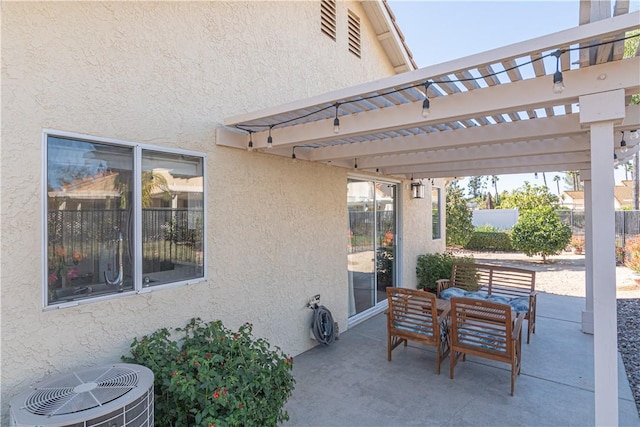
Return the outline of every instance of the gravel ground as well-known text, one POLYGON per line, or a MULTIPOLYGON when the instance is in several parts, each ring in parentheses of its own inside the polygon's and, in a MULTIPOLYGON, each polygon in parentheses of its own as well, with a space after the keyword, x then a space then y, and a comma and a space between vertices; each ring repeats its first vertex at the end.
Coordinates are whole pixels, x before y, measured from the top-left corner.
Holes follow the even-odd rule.
MULTIPOLYGON (((578 296, 585 297, 584 260, 584 255, 576 255, 566 252, 560 255, 550 257, 547 263, 543 264, 540 258, 532 258, 516 253, 506 253, 464 252, 465 256, 470 254, 479 262, 520 266, 536 270, 536 289, 540 291, 562 295, 578 296)), ((640 415, 640 286, 635 281, 634 273, 626 267, 618 266, 616 270, 618 337, 618 346, 637 407, 640 415)))
POLYGON ((627 375, 639 414, 640 414, 640 299, 637 298, 633 299, 618 299, 617 314, 618 312, 618 347, 621 354, 627 375))

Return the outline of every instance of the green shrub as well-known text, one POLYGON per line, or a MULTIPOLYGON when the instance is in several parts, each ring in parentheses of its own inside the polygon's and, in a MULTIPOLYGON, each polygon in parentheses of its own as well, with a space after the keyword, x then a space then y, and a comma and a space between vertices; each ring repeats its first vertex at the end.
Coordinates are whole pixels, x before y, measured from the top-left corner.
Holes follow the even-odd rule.
POLYGON ((291 395, 295 381, 291 374, 292 360, 278 349, 272 350, 266 340, 252 337, 252 325, 247 323, 234 332, 224 327, 221 321, 205 323, 199 319, 193 319, 183 328, 174 329, 178 334, 173 334, 165 327, 148 336, 134 340, 131 346, 132 357, 123 357, 123 361, 144 365, 151 369, 155 376, 155 420, 157 425, 168 426, 274 426, 290 417, 283 407, 291 395))
POLYGON ((477 226, 474 231, 477 232, 497 232, 501 231, 501 230, 494 226, 490 224, 482 224, 484 225, 477 226))
POLYGON ((503 251, 508 252, 514 250, 511 241, 510 233, 503 231, 495 231, 491 232, 475 231, 469 241, 465 246, 466 249, 484 251, 503 251))
POLYGON ((416 272, 418 279, 418 289, 426 289, 435 293, 437 286, 436 281, 440 279, 450 279, 453 264, 457 262, 475 262, 474 258, 470 257, 457 257, 449 253, 436 253, 434 254, 423 254, 418 257, 416 272))
POLYGON ((563 225, 554 209, 550 206, 539 206, 533 209, 523 211, 520 216, 517 224, 513 227, 511 236, 513 247, 529 256, 540 255, 545 263, 547 256, 560 253, 569 243, 572 235, 570 227, 563 225))
POLYGON ((632 270, 637 273, 640 272, 640 236, 635 236, 627 239, 624 249, 624 265, 632 270))

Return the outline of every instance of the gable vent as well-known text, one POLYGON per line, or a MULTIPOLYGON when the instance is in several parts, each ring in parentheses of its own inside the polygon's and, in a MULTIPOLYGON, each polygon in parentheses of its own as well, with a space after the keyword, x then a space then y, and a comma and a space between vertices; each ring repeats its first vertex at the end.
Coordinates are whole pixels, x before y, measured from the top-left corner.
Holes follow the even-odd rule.
POLYGON ((359 17, 349 10, 348 15, 348 33, 349 51, 355 55, 359 58, 361 57, 360 27, 360 21, 359 17))
POLYGON ((335 41, 336 39, 336 0, 321 0, 321 31, 335 41))

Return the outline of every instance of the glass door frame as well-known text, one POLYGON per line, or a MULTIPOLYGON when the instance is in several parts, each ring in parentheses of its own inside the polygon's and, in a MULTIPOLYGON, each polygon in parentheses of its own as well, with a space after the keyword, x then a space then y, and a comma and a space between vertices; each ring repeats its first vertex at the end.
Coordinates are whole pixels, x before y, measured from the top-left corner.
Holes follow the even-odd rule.
MULTIPOLYGON (((395 191, 393 203, 394 208, 395 234, 393 242, 394 256, 392 272, 392 282, 393 286, 398 286, 402 273, 401 261, 402 259, 402 235, 401 233, 402 203, 404 192, 402 181, 391 179, 380 179, 379 177, 364 175, 352 174, 348 174, 347 179, 347 184, 352 180, 372 183, 375 189, 375 184, 386 184, 395 185, 395 191)), ((386 298, 378 301, 371 307, 348 317, 349 326, 353 326, 383 311, 388 306, 386 298)), ((378 226, 378 215, 374 215, 374 253, 376 253, 379 246, 378 226)), ((374 268, 374 289, 377 293, 377 268, 374 268)), ((349 216, 349 212, 347 207, 347 220, 349 216)), ((374 267, 376 263, 374 258, 374 267)), ((377 205, 375 210, 377 213, 377 205)), ((350 272, 348 267, 347 272, 350 272)))

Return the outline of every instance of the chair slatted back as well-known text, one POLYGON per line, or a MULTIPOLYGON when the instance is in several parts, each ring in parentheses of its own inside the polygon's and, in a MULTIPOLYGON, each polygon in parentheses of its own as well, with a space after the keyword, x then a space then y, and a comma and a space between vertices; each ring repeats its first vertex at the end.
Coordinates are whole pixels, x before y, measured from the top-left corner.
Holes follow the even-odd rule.
POLYGON ((388 328, 392 331, 394 335, 402 335, 417 341, 431 342, 435 343, 436 339, 440 334, 440 327, 437 313, 436 298, 434 294, 420 290, 388 287, 387 292, 389 309, 388 312, 388 328))
POLYGON ((471 263, 457 263, 453 265, 451 280, 453 286, 471 291, 481 290, 494 294, 502 295, 510 298, 521 297, 528 297, 535 288, 535 271, 524 269, 483 264, 471 263))
POLYGON ((508 305, 470 298, 451 298, 451 340, 452 349, 464 349, 466 353, 478 355, 496 360, 510 361, 515 348, 512 344, 512 311, 508 305))

